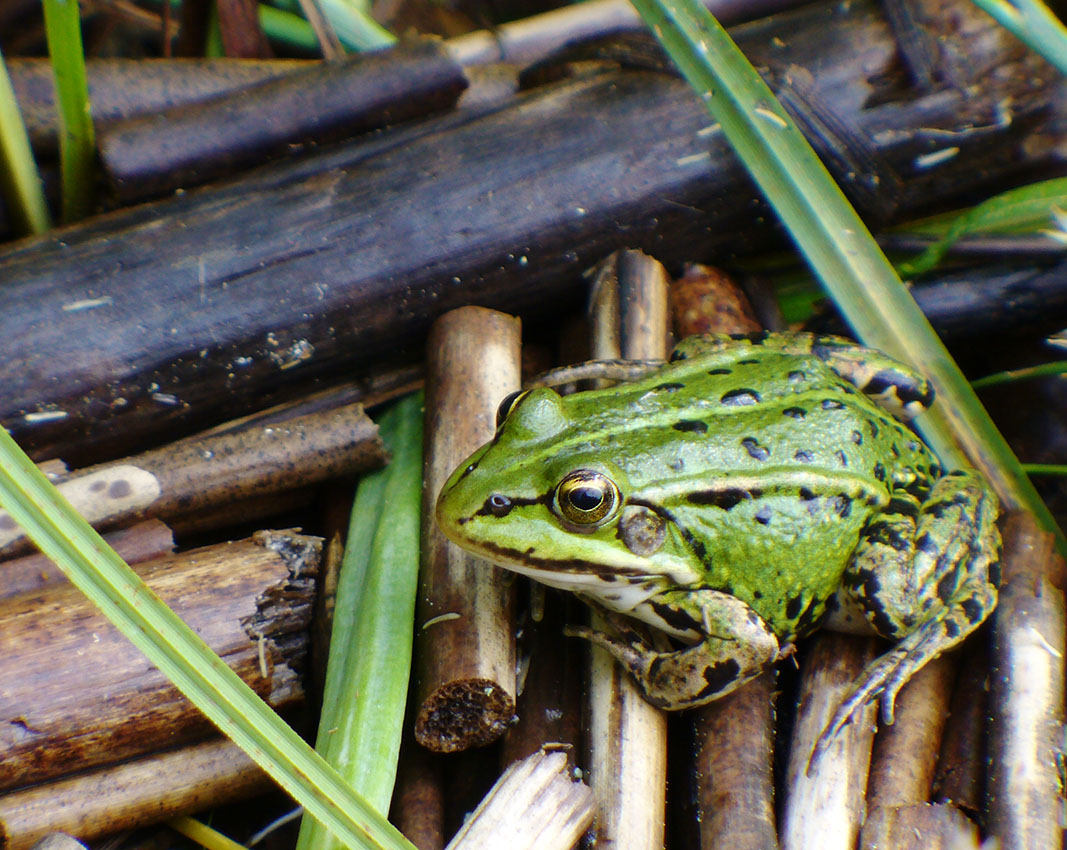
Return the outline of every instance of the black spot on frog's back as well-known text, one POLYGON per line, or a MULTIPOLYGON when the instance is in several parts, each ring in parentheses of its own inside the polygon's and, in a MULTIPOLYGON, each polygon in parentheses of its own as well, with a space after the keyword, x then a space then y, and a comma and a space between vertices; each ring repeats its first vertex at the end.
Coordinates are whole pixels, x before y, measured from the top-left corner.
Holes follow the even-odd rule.
POLYGON ((760 395, 756 390, 748 388, 738 388, 727 392, 722 395, 720 400, 722 404, 730 406, 746 406, 758 404, 761 399, 760 395))
POLYGON ((708 429, 708 424, 700 420, 680 420, 672 425, 673 429, 681 432, 692 433, 706 433, 708 429))

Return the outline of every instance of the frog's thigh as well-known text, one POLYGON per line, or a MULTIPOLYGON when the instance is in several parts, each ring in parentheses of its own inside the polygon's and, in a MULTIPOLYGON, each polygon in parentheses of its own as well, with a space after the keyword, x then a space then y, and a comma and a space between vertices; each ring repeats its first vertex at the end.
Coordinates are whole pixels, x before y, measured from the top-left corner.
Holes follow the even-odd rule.
POLYGON ((651 598, 647 603, 659 618, 670 624, 695 628, 705 635, 699 643, 673 651, 660 651, 650 646, 632 631, 622 630, 619 638, 586 629, 571 629, 571 633, 587 638, 609 651, 633 676, 650 703, 669 710, 683 709, 708 703, 732 691, 773 664, 779 656, 779 640, 759 615, 745 603, 735 597, 717 591, 704 589, 667 591, 651 598))
POLYGON ((999 535, 996 526, 997 503, 980 478, 972 471, 958 470, 938 479, 922 506, 906 493, 894 492, 888 511, 874 519, 865 529, 843 583, 843 595, 862 610, 875 632, 900 643, 866 670, 856 690, 842 708, 845 722, 853 711, 881 693, 883 719, 891 723, 894 697, 911 675, 942 652, 958 643, 979 625, 995 607, 999 577, 999 535))

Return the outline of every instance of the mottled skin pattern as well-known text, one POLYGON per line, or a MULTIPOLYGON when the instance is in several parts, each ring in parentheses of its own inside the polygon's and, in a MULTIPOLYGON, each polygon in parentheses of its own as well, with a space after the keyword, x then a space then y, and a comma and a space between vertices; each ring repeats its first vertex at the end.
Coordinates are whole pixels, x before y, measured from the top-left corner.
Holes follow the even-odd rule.
POLYGON ((859 623, 898 644, 864 673, 828 730, 830 736, 867 702, 881 696, 884 717, 891 720, 894 695, 912 673, 974 629, 996 605, 998 537, 996 499, 972 470, 944 473, 928 448, 897 417, 917 414, 933 400, 926 379, 884 355, 832 336, 762 335, 692 337, 678 346, 670 362, 629 383, 564 397, 544 387, 504 401, 497 436, 454 473, 443 489, 437 512, 442 530, 459 545, 551 585, 572 590, 610 615, 615 635, 572 629, 608 649, 629 669, 651 703, 671 710, 700 705, 728 693, 790 651, 792 641, 824 623, 855 630, 859 623), (655 648, 629 618, 643 621, 675 638, 675 648, 655 648))

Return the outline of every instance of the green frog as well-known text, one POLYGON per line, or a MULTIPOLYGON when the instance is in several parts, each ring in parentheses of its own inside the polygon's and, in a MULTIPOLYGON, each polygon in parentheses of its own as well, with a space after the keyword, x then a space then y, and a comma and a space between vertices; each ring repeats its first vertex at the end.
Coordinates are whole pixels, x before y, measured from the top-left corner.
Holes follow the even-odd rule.
MULTIPOLYGON (((896 645, 861 674, 819 741, 828 741, 870 701, 880 700, 883 722, 892 722, 894 697, 915 671, 972 632, 995 608, 999 578, 998 500, 974 470, 944 471, 933 453, 904 423, 933 402, 927 379, 888 356, 835 336, 760 333, 690 337, 678 345, 668 363, 629 363, 633 381, 564 397, 544 386, 512 395, 501 404, 495 437, 452 473, 437 502, 437 519, 444 534, 462 548, 551 586, 574 592, 607 615, 612 634, 580 627, 568 630, 607 649, 630 672, 648 701, 669 711, 698 706, 728 694, 792 651, 794 641, 820 627, 880 635, 896 645)), ((627 364, 610 360, 592 370, 607 374, 627 364)))

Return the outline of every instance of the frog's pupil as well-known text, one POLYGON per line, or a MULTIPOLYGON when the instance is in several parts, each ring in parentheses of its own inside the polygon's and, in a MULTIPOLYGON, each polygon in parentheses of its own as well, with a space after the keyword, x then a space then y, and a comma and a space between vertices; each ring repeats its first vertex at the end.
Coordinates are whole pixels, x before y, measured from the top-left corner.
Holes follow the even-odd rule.
POLYGON ((604 493, 602 489, 598 487, 583 486, 577 487, 570 491, 568 497, 571 503, 576 509, 587 512, 594 510, 600 506, 604 499, 604 493))

